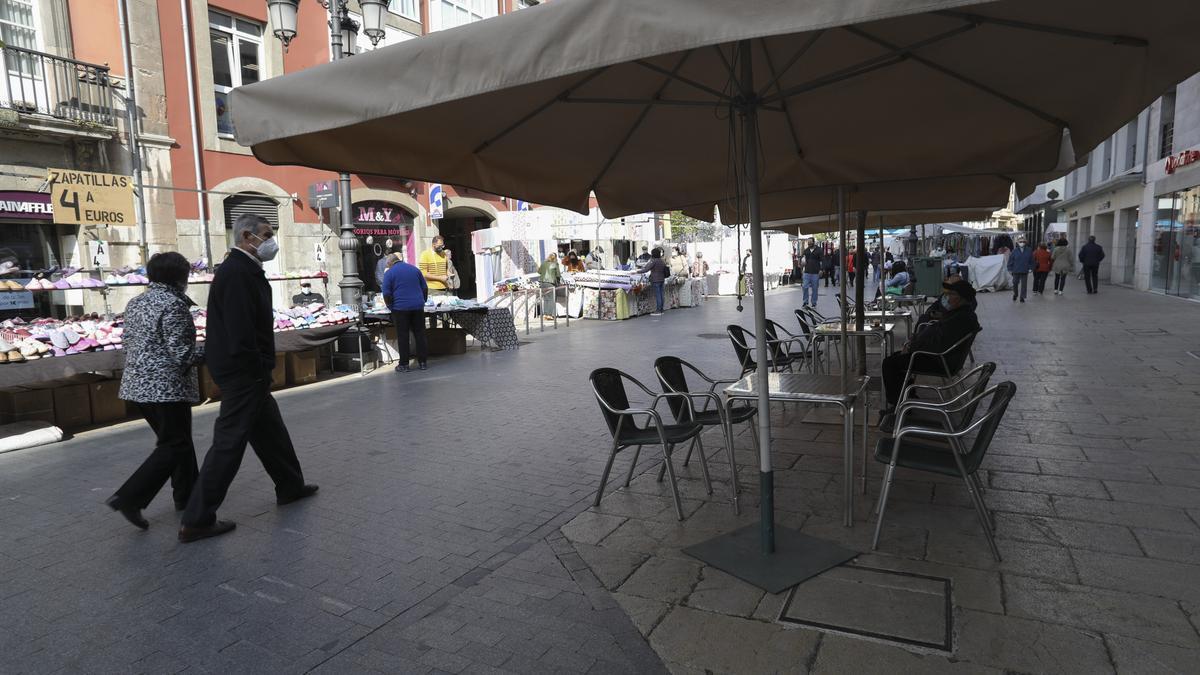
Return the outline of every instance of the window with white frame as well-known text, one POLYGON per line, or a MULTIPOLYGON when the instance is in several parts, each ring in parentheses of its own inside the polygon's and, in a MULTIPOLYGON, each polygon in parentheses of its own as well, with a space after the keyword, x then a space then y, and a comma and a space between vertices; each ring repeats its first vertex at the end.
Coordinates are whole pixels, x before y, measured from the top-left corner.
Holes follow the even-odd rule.
POLYGON ((390 0, 389 5, 389 10, 394 13, 414 21, 420 21, 420 16, 418 0, 390 0))
POLYGON ((430 0, 430 20, 431 30, 437 31, 452 28, 488 18, 494 16, 496 12, 496 0, 430 0))
MULTIPOLYGON (((370 39, 361 28, 356 35, 354 53, 358 54, 419 37, 415 35, 389 25, 384 25, 384 35, 377 45, 372 45, 370 39)), ((364 24, 362 15, 349 11, 348 16, 361 26, 364 24)))
MULTIPOLYGON (((32 50, 38 50, 38 44, 34 0, 0 0, 0 42, 6 45, 32 50)), ((37 65, 33 58, 10 54, 4 61, 6 81, 14 77, 33 77, 39 75, 34 72, 37 65)), ((4 88, 0 86, 0 94, 4 94, 4 88)))
POLYGON ((210 10, 209 17, 215 103, 218 134, 231 136, 234 132, 229 93, 236 87, 257 82, 261 79, 262 47, 263 28, 261 24, 210 10))
POLYGON ((516 7, 518 9, 524 9, 540 4, 538 0, 517 0, 516 7))

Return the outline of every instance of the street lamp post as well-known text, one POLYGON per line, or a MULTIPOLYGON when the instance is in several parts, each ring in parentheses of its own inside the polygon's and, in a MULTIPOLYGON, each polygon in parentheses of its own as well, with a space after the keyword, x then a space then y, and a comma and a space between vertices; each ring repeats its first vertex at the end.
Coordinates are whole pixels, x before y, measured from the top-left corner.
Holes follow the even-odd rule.
MULTIPOLYGON (((358 242, 353 232, 351 200, 350 173, 340 172, 339 179, 340 224, 339 248, 342 253, 343 276, 339 283, 342 304, 358 307, 363 284, 360 278, 357 261, 358 242)), ((333 61, 353 54, 352 48, 360 25, 349 17, 348 0, 316 0, 322 7, 329 11, 330 41, 333 61)), ((268 11, 274 34, 283 44, 286 49, 290 42, 297 34, 297 18, 300 0, 267 0, 268 11)), ((387 6, 387 0, 359 0, 364 22, 363 31, 375 46, 384 35, 383 22, 387 6)))

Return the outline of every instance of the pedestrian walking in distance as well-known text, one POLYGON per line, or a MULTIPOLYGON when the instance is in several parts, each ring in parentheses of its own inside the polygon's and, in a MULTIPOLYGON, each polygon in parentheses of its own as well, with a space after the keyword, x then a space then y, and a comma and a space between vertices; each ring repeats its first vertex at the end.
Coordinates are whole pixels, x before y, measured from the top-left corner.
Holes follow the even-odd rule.
POLYGON ((815 244, 815 240, 809 240, 807 247, 803 251, 801 257, 801 263, 803 274, 803 283, 802 290, 803 306, 815 308, 817 304, 821 271, 824 260, 821 250, 815 244))
POLYGON ((189 308, 194 304, 185 294, 190 266, 186 258, 177 252, 154 254, 147 263, 148 288, 128 303, 125 313, 125 368, 122 374, 119 396, 136 407, 156 435, 156 444, 151 454, 105 504, 145 531, 150 525, 141 514, 170 478, 176 511, 183 510, 189 501, 198 472, 192 436, 192 404, 199 400, 195 365, 204 358, 204 345, 196 343, 196 332, 189 308))
POLYGON ((1051 255, 1052 259, 1052 270, 1055 275, 1055 295, 1062 295, 1065 290, 1065 285, 1068 274, 1075 273, 1074 258, 1071 253, 1066 237, 1060 237, 1056 242, 1051 255))
POLYGON ((1047 278, 1052 268, 1052 255, 1045 243, 1040 243, 1033 253, 1035 262, 1034 277, 1034 287, 1033 292, 1040 295, 1044 295, 1044 291, 1047 278))
POLYGON ((396 334, 399 363, 395 368, 396 372, 408 372, 410 359, 409 339, 410 333, 415 343, 419 370, 427 370, 427 347, 424 306, 429 294, 428 287, 422 273, 417 267, 394 257, 384 276, 382 291, 386 305, 389 309, 396 334))
POLYGON ((1022 303, 1026 301, 1028 278, 1029 273, 1035 269, 1035 260, 1032 252, 1028 247, 1024 236, 1019 236, 1017 242, 1016 247, 1010 252, 1007 267, 1012 276, 1013 290, 1013 299, 1015 303, 1019 299, 1022 303))
POLYGON ((219 412, 214 425, 213 440, 184 513, 178 537, 184 543, 224 534, 234 529, 235 523, 217 520, 217 512, 241 464, 248 442, 274 483, 278 505, 284 505, 315 494, 319 486, 306 484, 290 435, 271 391, 275 354, 271 289, 261 265, 275 257, 279 247, 270 223, 259 215, 245 214, 236 219, 233 228, 235 246, 218 267, 208 293, 206 362, 210 372, 222 395, 219 412))
POLYGON ((1087 293, 1092 294, 1098 293, 1098 272, 1100 264, 1105 257, 1103 249, 1095 240, 1095 236, 1088 236, 1088 242, 1081 247, 1078 258, 1082 266, 1087 293))

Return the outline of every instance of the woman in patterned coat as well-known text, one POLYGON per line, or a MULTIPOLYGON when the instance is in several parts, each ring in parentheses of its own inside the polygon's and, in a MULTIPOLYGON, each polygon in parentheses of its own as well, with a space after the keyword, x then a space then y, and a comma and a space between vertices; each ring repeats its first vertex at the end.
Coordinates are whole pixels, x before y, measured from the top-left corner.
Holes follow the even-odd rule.
POLYGON ((130 523, 144 530, 150 525, 141 514, 170 477, 176 510, 182 510, 188 502, 198 471, 191 430, 192 421, 191 406, 199 398, 195 365, 203 360, 204 346, 196 343, 196 331, 190 312, 193 303, 185 294, 190 266, 186 258, 175 251, 153 255, 147 264, 148 287, 144 293, 130 301, 126 309, 124 339, 126 362, 119 393, 121 398, 134 404, 155 433, 157 441, 153 452, 105 504, 121 513, 130 523))

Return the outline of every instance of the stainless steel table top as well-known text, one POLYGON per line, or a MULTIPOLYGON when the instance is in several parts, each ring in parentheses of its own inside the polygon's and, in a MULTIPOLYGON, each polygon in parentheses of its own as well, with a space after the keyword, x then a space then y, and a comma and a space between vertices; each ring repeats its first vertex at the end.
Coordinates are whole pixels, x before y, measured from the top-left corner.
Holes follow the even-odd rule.
MULTIPOLYGON (((816 327, 816 332, 829 335, 839 335, 841 331, 841 327, 840 323, 825 323, 816 327)), ((869 323, 864 323, 863 333, 876 333, 891 332, 895 329, 895 324, 883 324, 879 326, 874 326, 869 323)), ((847 334, 853 334, 858 331, 852 326, 847 326, 847 334)))
MULTIPOLYGON (((862 393, 870 377, 849 376, 843 381, 842 375, 832 375, 797 373, 768 373, 768 394, 771 399, 777 401, 799 401, 837 403, 847 405, 862 393)), ((753 399, 758 397, 757 374, 750 374, 723 390, 728 398, 753 399)))

